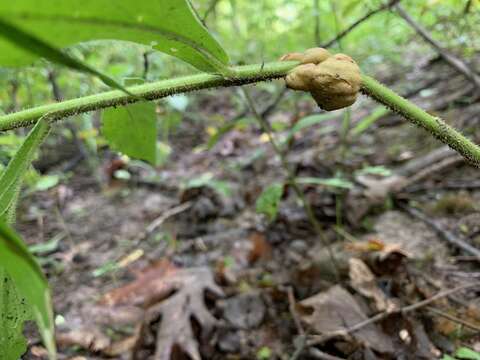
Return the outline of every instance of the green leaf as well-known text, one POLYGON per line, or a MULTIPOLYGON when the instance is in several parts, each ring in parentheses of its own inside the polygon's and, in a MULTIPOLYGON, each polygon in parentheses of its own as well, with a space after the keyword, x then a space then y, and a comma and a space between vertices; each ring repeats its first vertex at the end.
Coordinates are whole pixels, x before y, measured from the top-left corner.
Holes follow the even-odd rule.
POLYGON ((2 36, 17 46, 36 55, 47 59, 53 62, 58 63, 79 71, 92 74, 100 79, 106 84, 110 86, 121 90, 129 94, 128 90, 115 80, 97 70, 93 67, 82 61, 77 59, 58 49, 48 43, 9 23, 0 18, 0 37, 2 36))
POLYGON ((0 178, 0 219, 4 219, 9 211, 14 211, 19 192, 24 176, 32 161, 37 149, 48 133, 50 126, 45 118, 38 121, 14 156, 10 161, 7 167, 0 178))
POLYGON ((267 360, 271 358, 272 356, 272 351, 269 347, 265 346, 263 346, 263 347, 259 349, 256 356, 258 360, 267 360))
POLYGON ((23 328, 24 322, 32 319, 32 315, 29 306, 19 294, 12 280, 1 266, 0 268, 0 359, 20 359, 21 355, 25 353, 27 348, 27 342, 23 334, 23 328))
POLYGON ((385 115, 391 112, 389 110, 383 106, 379 106, 372 111, 372 113, 361 120, 357 124, 352 131, 353 136, 357 136, 359 135, 366 130, 378 120, 385 115))
MULTIPOLYGON (((28 33, 57 48, 63 48, 77 43, 95 40, 120 40, 134 42, 145 45, 183 60, 203 71, 214 72, 226 72, 229 59, 225 52, 200 21, 187 0, 124 0, 120 1, 102 0, 85 0, 80 2, 75 0, 14 0, 16 1, 0 1, 0 17, 28 33)), ((8 66, 27 65, 39 55, 0 38, 0 64, 8 66)))
POLYGON ((232 194, 231 184, 225 181, 220 180, 216 180, 213 173, 207 172, 197 177, 190 179, 184 184, 183 188, 185 189, 205 187, 209 187, 221 195, 227 197, 232 194))
POLYGON ((367 175, 365 174, 373 175, 377 175, 385 177, 391 176, 393 172, 389 169, 384 166, 368 166, 356 171, 355 172, 356 175, 367 175))
POLYGON ((47 281, 36 261, 20 238, 4 223, 0 222, 0 264, 6 271, 13 281, 20 295, 26 299, 33 313, 33 317, 36 322, 45 345, 49 352, 51 358, 55 358, 55 353, 54 328, 52 307, 50 294, 47 281))
POLYGON ((265 188, 261 194, 258 198, 256 202, 256 210, 258 213, 266 215, 270 222, 274 221, 276 218, 283 193, 283 189, 284 185, 280 183, 274 183, 265 188))
POLYGON ((44 191, 52 188, 58 185, 58 184, 60 180, 60 176, 58 175, 42 175, 44 176, 40 176, 40 177, 32 187, 32 191, 44 191))
POLYGON ((461 347, 456 351, 455 356, 461 359, 476 360, 480 360, 480 353, 465 347, 461 347))
POLYGON ((308 116, 303 118, 294 125, 290 130, 284 142, 288 142, 293 136, 299 132, 304 129, 318 124, 331 119, 335 117, 335 114, 329 113, 325 113, 327 114, 316 114, 308 116))
POLYGON ((147 161, 152 165, 156 165, 157 141, 157 134, 158 130, 155 109, 155 104, 150 102, 142 102, 119 108, 108 109, 103 112, 102 119, 102 133, 112 148, 131 157, 147 161))
POLYGON ((339 178, 324 178, 304 177, 300 177, 296 179, 299 184, 304 184, 321 185, 331 187, 335 187, 345 189, 349 189, 353 188, 354 184, 351 182, 345 179, 339 178))
POLYGON ((440 359, 443 360, 456 360, 456 359, 446 354, 440 359))

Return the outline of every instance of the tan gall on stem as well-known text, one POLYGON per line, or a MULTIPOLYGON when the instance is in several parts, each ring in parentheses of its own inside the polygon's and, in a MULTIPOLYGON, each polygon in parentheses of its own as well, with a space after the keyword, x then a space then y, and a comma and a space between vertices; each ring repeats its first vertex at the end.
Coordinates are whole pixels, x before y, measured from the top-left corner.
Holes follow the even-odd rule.
POLYGON ((323 109, 329 111, 340 109, 352 105, 356 100, 361 84, 361 74, 358 66, 353 59, 346 55, 342 54, 331 55, 328 51, 322 48, 314 48, 306 50, 304 53, 291 53, 283 56, 280 60, 287 61, 298 61, 302 63, 291 71, 286 77, 286 85, 291 89, 310 92, 317 103, 323 109))

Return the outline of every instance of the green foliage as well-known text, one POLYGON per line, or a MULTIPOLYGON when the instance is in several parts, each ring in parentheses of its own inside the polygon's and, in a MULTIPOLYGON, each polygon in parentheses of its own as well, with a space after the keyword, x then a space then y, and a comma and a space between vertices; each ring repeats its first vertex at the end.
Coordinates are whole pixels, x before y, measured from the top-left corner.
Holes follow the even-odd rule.
POLYGON ((2 301, 0 314, 6 314, 0 318, 0 328, 5 329, 0 332, 0 349, 4 349, 5 353, 0 358, 15 359, 25 351, 26 342, 22 334, 23 322, 31 318, 27 310, 31 309, 40 331, 52 356, 55 351, 53 336, 53 327, 48 285, 38 265, 21 240, 6 226, 5 221, 13 222, 16 204, 23 179, 39 146, 48 133, 50 127, 46 119, 40 119, 26 138, 2 174, 0 181, 0 249, 0 295, 2 301), (24 299, 18 295, 23 295, 28 301, 28 309, 24 299))
POLYGON ((0 178, 0 219, 7 221, 12 219, 16 206, 16 202, 21 186, 23 178, 31 163, 39 145, 40 145, 48 133, 50 127, 46 119, 40 119, 24 141, 22 145, 10 162, 0 178))
POLYGON ((455 356, 461 359, 476 360, 480 360, 480 353, 465 347, 461 347, 456 351, 455 356))
MULTIPOLYGON (((5 270, 13 281, 20 295, 24 297, 32 310, 33 316, 38 326, 39 331, 50 354, 53 358, 55 353, 54 328, 51 299, 47 281, 35 259, 30 253, 21 239, 4 223, 0 222, 0 262, 5 270)), ((1 290, 13 291, 11 284, 8 287, 1 290)), ((16 307, 20 306, 18 302, 12 303, 11 306, 16 307)), ((9 295, 2 294, 4 297, 9 295)))
POLYGON ((142 102, 119 108, 108 109, 103 112, 102 119, 102 132, 112 148, 134 158, 142 159, 156 166, 157 156, 157 125, 155 109, 155 104, 151 102, 142 102))
POLYGON ((450 356, 446 354, 442 357, 442 360, 455 360, 459 359, 472 360, 480 360, 480 353, 466 347, 462 347, 458 349, 457 349, 454 355, 455 357, 450 356))
POLYGON ((325 186, 338 188, 343 189, 350 189, 354 187, 354 184, 347 180, 339 177, 331 178, 324 178, 304 177, 300 177, 296 179, 299 184, 317 185, 321 185, 325 186))
POLYGON ((391 112, 389 110, 383 106, 379 106, 373 110, 371 114, 367 116, 360 120, 356 126, 352 129, 352 133, 354 136, 358 136, 366 130, 382 117, 387 114, 391 112))
MULTIPOLYGON (((212 37, 201 23, 187 0, 163 0, 151 1, 123 0, 121 3, 109 0, 86 0, 81 2, 70 0, 53 1, 49 0, 18 0, 0 2, 0 17, 24 31, 56 47, 61 48, 81 42, 102 39, 112 39, 136 42, 179 58, 204 71, 225 71, 228 63, 228 57, 217 41, 212 37)), ((16 43, 2 39, 0 43, 0 65, 11 66, 28 65, 38 54, 27 51, 16 43)))
POLYGON ((32 315, 29 307, 24 300, 19 294, 13 282, 4 269, 0 267, 0 359, 13 360, 19 359, 26 350, 27 343, 23 333, 23 328, 24 322, 32 319, 32 315))
POLYGON ((221 195, 227 197, 231 195, 232 191, 230 184, 228 182, 215 179, 213 174, 208 172, 196 177, 189 179, 181 186, 185 189, 205 187, 209 187, 221 195))
POLYGON ((323 113, 321 114, 317 114, 308 116, 303 118, 295 124, 289 132, 287 138, 287 140, 291 139, 293 136, 302 130, 321 123, 327 120, 329 120, 337 116, 333 113, 323 113))
POLYGON ((280 183, 273 183, 264 189, 263 191, 257 199, 256 204, 256 211, 261 214, 265 215, 270 222, 272 222, 276 219, 278 212, 279 207, 283 193, 283 189, 284 185, 280 183))
POLYGON ((263 346, 263 347, 259 349, 256 356, 258 360, 266 360, 270 359, 272 355, 272 351, 269 347, 265 346, 263 346))
POLYGON ((46 42, 4 21, 0 17, 0 35, 9 40, 20 48, 31 53, 76 70, 94 75, 101 79, 105 84, 129 93, 123 86, 113 79, 97 70, 86 63, 52 46, 46 42))

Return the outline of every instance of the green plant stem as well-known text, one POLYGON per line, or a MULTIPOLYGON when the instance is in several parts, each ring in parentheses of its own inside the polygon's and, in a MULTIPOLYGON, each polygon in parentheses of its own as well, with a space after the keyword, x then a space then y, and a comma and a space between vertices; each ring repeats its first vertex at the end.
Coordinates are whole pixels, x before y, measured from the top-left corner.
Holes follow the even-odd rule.
POLYGON ((248 104, 254 116, 264 132, 267 134, 269 141, 274 151, 280 159, 282 167, 287 174, 288 182, 292 187, 295 193, 302 204, 307 216, 317 235, 318 235, 323 246, 327 249, 329 257, 333 267, 336 280, 340 283, 340 275, 338 263, 336 260, 333 250, 325 236, 321 225, 317 219, 311 205, 306 198, 296 179, 296 177, 289 165, 285 154, 276 142, 269 124, 260 114, 257 110, 253 100, 248 90, 242 87, 242 89, 248 104))
POLYGON ((128 89, 134 96, 130 96, 121 91, 115 90, 41 106, 6 115, 0 116, 0 131, 4 131, 34 124, 41 117, 47 115, 51 122, 79 114, 110 107, 122 106, 143 100, 154 100, 181 93, 210 88, 236 86, 284 77, 284 76, 299 63, 291 61, 233 67, 231 72, 235 75, 228 77, 224 77, 220 75, 204 73, 176 78, 130 87, 128 89))
MULTIPOLYGON (((127 88, 134 96, 127 95, 123 92, 116 90, 32 108, 6 115, 0 116, 0 131, 4 131, 34 124, 39 118, 46 116, 53 122, 67 117, 105 108, 125 105, 143 100, 155 100, 175 94, 210 88, 236 86, 275 79, 283 77, 299 63, 291 61, 288 62, 278 62, 232 67, 233 76, 227 77, 219 75, 205 73, 160 81, 127 88)), ((440 119, 429 114, 367 75, 362 75, 362 92, 403 116, 417 125, 424 128, 441 141, 460 153, 463 157, 475 166, 480 167, 480 147, 440 119)))
POLYGON ((462 134, 439 118, 431 115, 406 99, 400 96, 376 80, 366 75, 362 75, 362 92, 376 100, 395 112, 401 115, 416 125, 425 129, 442 142, 448 145, 459 153, 474 166, 480 167, 480 147, 462 134))

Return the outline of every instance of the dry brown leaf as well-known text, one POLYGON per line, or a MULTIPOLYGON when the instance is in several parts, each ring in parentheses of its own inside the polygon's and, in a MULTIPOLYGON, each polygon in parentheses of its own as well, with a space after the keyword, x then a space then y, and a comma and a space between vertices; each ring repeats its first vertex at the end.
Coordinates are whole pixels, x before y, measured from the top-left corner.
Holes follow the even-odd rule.
POLYGON ((364 261, 365 261, 374 272, 378 274, 391 274, 398 270, 404 259, 411 256, 398 244, 392 243, 386 243, 374 237, 373 237, 365 241, 360 241, 346 244, 344 248, 350 252, 353 252, 364 261))
POLYGON ((266 259, 270 257, 272 249, 270 245, 267 241, 264 235, 260 233, 254 233, 249 237, 252 247, 248 255, 248 259, 251 264, 261 259, 266 259))
POLYGON ((352 287, 365 297, 372 299, 375 303, 375 307, 377 311, 386 311, 395 309, 394 303, 388 299, 382 290, 378 287, 375 276, 366 264, 362 260, 355 258, 351 258, 349 261, 349 275, 352 287))
POLYGON ((175 285, 176 292, 167 299, 147 311, 147 321, 151 321, 161 315, 161 321, 158 329, 156 347, 155 360, 169 360, 173 349, 176 346, 180 347, 184 352, 194 360, 201 360, 198 348, 198 342, 195 337, 192 327, 192 319, 195 319, 201 327, 202 331, 202 337, 208 338, 216 323, 216 319, 209 312, 204 302, 204 294, 207 289, 218 296, 224 295, 222 291, 215 283, 212 272, 207 268, 192 268, 188 269, 179 269, 175 273, 165 280, 175 285))
MULTIPOLYGON (((323 335, 345 330, 368 319, 366 315, 351 294, 338 284, 325 291, 317 294, 300 302, 299 312, 301 317, 301 320, 311 327, 317 334, 323 335)), ((363 345, 381 353, 392 353, 394 350, 392 340, 381 331, 376 324, 368 324, 352 334, 352 336, 355 340, 363 345)))
POLYGON ((100 329, 96 328, 81 328, 79 329, 72 330, 66 333, 57 333, 56 338, 57 344, 61 347, 79 346, 85 349, 87 349, 93 352, 100 352, 106 349, 111 345, 111 341, 109 337, 104 334, 100 329))
POLYGON ((170 360, 174 348, 182 351, 193 360, 200 360, 199 344, 192 326, 192 319, 201 327, 202 340, 208 337, 216 324, 216 320, 210 313, 204 302, 205 292, 209 291, 217 296, 224 296, 221 288, 216 285, 212 271, 206 267, 182 269, 176 267, 166 259, 158 262, 138 273, 136 280, 122 287, 112 290, 101 299, 99 306, 89 307, 89 313, 95 324, 68 333, 58 334, 57 339, 61 345, 76 345, 95 352, 100 352, 108 356, 117 357, 121 354, 137 349, 142 344, 144 331, 148 331, 149 326, 160 318, 157 334, 155 360, 170 360), (102 326, 114 327, 119 326, 124 329, 129 325, 133 325, 133 333, 114 342, 102 331, 102 326))
POLYGON ((167 260, 162 259, 137 274, 136 280, 122 287, 113 290, 104 295, 99 302, 102 305, 112 306, 127 305, 141 306, 145 308, 167 297, 175 289, 176 285, 168 279, 177 280, 175 274, 178 270, 172 263, 167 260))

